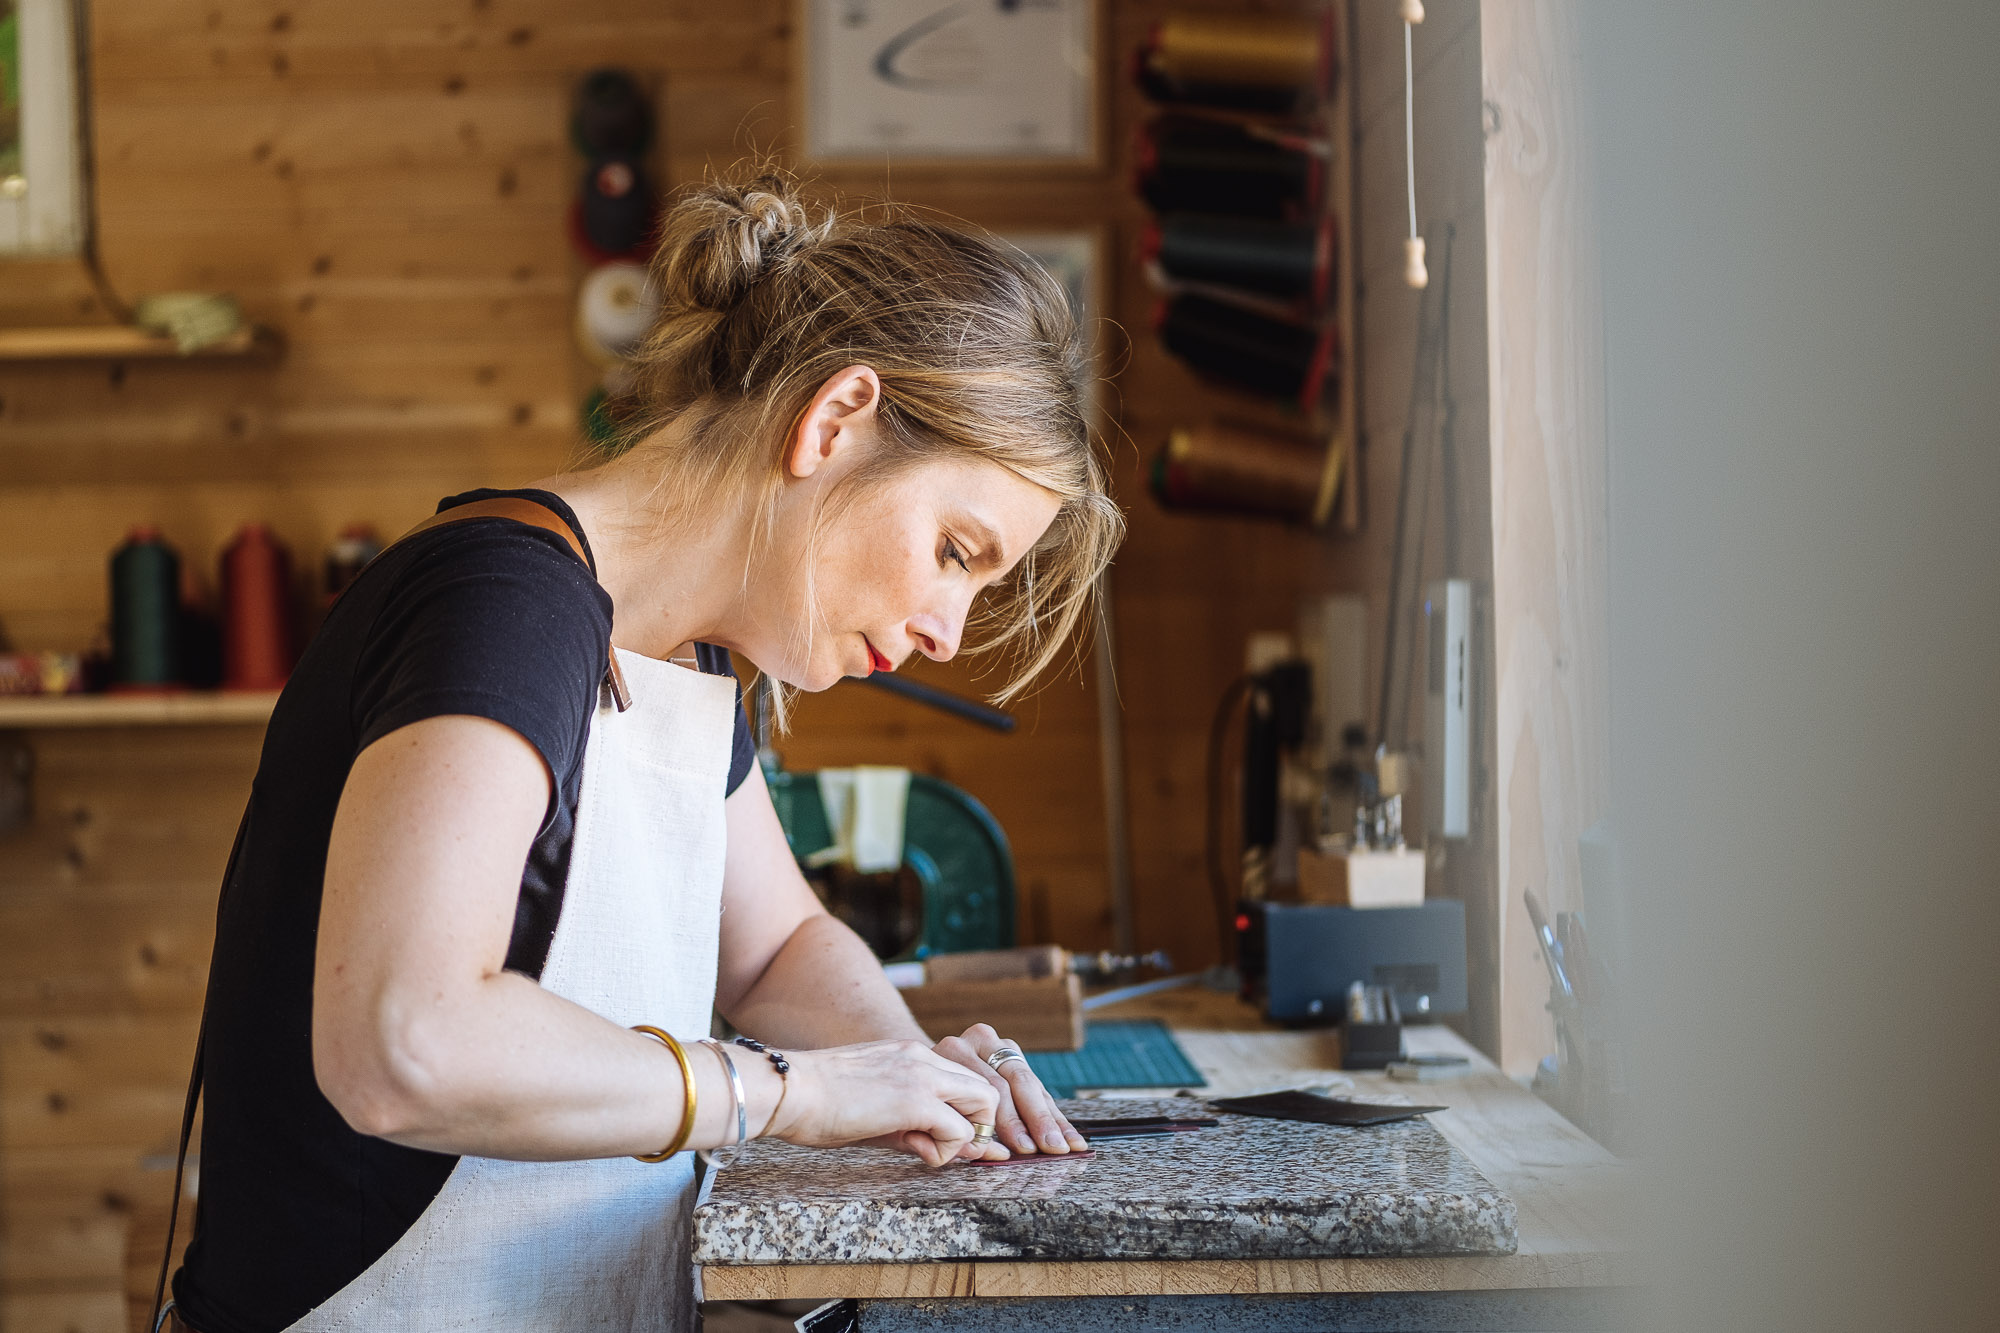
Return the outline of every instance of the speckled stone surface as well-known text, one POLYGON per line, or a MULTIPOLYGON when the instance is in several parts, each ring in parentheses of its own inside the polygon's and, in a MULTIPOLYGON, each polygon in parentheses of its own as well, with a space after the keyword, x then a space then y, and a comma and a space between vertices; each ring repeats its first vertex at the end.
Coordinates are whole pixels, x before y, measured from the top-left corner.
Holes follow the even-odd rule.
MULTIPOLYGON (((983 1167, 958 1164, 933 1172, 911 1157, 878 1149, 809 1150, 774 1141, 757 1142, 715 1177, 695 1215, 694 1261, 714 1265, 919 1262, 958 1259, 1232 1259, 1511 1253, 1516 1249, 1516 1208, 1424 1119, 1357 1129, 1217 1114, 1194 1100, 1117 1100, 1113 1115, 1214 1114, 1222 1123, 1197 1133, 1102 1142, 1092 1160, 983 1167)), ((1106 1115, 1106 1102, 1068 1102, 1069 1115, 1106 1115)))

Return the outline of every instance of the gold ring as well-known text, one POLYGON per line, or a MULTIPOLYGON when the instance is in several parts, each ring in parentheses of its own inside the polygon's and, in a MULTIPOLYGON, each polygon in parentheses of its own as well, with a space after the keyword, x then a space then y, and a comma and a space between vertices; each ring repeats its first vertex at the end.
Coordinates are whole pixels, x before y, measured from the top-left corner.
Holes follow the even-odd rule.
POLYGON ((974 1133, 971 1143, 975 1145, 983 1145, 992 1141, 995 1130, 995 1125, 972 1122, 974 1133))

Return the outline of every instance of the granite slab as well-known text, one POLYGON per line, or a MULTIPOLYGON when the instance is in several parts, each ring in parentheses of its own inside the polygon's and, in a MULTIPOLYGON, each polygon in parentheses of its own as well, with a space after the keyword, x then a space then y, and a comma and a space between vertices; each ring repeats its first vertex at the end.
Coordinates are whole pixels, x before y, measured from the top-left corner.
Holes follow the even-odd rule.
MULTIPOLYGON (((880 1149, 817 1150, 760 1140, 710 1178, 694 1215, 694 1262, 710 1265, 901 1263, 972 1259, 1261 1259, 1515 1253, 1517 1207, 1424 1119, 1366 1128, 1317 1125, 1214 1113, 1197 1099, 1118 1099, 1116 1115, 1216 1115, 1221 1124, 1197 1133, 1100 1142, 1094 1158, 993 1168, 957 1163, 937 1171, 908 1156, 880 1149)), ((1102 1101, 1062 1103, 1070 1115, 1104 1114, 1102 1101)))

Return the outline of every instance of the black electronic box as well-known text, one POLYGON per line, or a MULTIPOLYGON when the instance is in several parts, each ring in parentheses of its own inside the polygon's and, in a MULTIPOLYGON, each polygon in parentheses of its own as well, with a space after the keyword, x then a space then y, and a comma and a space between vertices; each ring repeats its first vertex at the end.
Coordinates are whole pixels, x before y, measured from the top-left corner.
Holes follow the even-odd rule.
POLYGON ((1344 1014, 1348 988, 1356 982, 1392 990, 1404 1023, 1424 1022, 1435 1016, 1464 1013, 1467 1007, 1465 923, 1463 903, 1442 898, 1411 907, 1356 908, 1276 902, 1243 902, 1237 918, 1238 962, 1246 998, 1262 1003, 1268 1016, 1275 1021, 1303 1024, 1339 1022, 1344 1014))

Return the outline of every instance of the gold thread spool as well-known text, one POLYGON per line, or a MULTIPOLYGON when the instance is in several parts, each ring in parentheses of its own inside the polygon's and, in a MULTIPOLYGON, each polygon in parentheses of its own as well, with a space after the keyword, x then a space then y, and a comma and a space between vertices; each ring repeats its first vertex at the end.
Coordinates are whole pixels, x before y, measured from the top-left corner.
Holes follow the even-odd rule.
POLYGON ((1305 522, 1315 519, 1326 469, 1326 447, 1317 440, 1244 425, 1213 422, 1170 432, 1167 448, 1168 488, 1175 498, 1198 506, 1273 514, 1305 522))
POLYGON ((1321 21, 1311 17, 1184 14, 1162 18, 1156 26, 1151 44, 1150 63, 1160 74, 1189 83, 1325 87, 1330 71, 1329 36, 1321 21))

